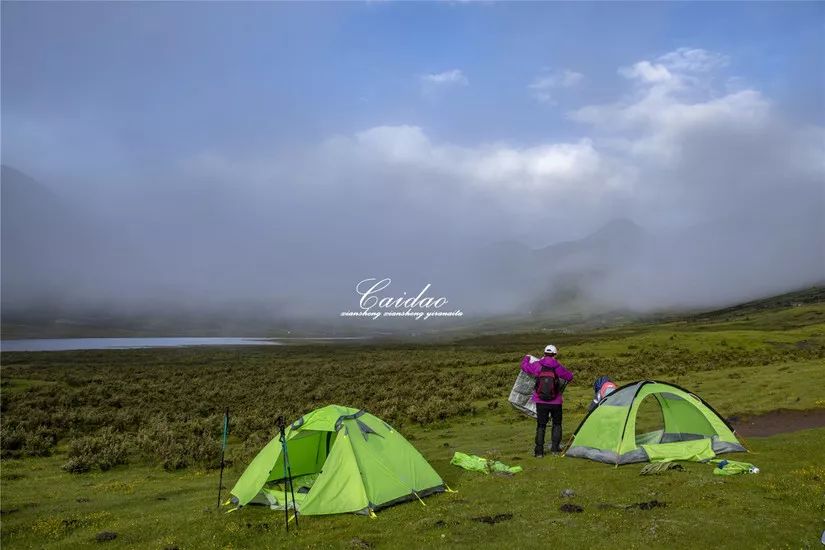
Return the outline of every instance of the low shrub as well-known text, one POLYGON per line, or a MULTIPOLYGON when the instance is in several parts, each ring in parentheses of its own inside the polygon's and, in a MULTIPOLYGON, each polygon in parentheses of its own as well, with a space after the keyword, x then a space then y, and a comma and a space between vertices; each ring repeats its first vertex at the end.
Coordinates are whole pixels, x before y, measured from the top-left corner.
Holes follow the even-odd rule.
POLYGON ((40 457, 50 456, 56 441, 56 436, 52 431, 44 427, 39 427, 32 433, 27 433, 20 453, 25 456, 40 457))
POLYGON ((119 464, 128 463, 129 447, 126 436, 109 427, 100 430, 97 434, 76 439, 70 442, 68 454, 70 460, 62 468, 69 473, 80 473, 87 472, 97 466, 101 471, 106 471, 119 464))
POLYGON ((221 444, 219 436, 203 424, 209 423, 217 425, 217 422, 195 422, 169 423, 163 421, 153 423, 146 427, 141 429, 137 438, 138 446, 141 452, 147 459, 159 461, 165 470, 173 471, 192 466, 196 466, 207 469, 220 467, 221 444))

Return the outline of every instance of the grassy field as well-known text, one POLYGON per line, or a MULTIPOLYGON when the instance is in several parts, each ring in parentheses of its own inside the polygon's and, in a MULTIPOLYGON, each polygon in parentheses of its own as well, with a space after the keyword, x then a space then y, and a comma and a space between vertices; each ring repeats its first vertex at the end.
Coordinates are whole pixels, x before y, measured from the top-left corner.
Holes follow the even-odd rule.
POLYGON ((2 357, 2 546, 10 548, 63 548, 101 545, 135 548, 216 548, 275 547, 337 548, 457 546, 590 548, 607 540, 622 547, 816 548, 825 525, 825 428, 747 440, 753 454, 729 456, 758 464, 761 474, 727 478, 713 477, 711 465, 685 464, 686 471, 639 477, 639 464, 617 468, 580 459, 530 457, 534 423, 512 411, 505 401, 523 353, 537 353, 548 340, 560 346, 562 360, 578 377, 565 394, 565 440, 584 415, 595 375, 609 374, 621 383, 644 377, 673 381, 700 394, 725 416, 760 413, 780 409, 825 409, 825 304, 816 302, 745 309, 659 324, 642 324, 571 334, 541 332, 486 336, 439 344, 315 347, 97 351, 49 353, 5 353, 2 357), (225 486, 231 487, 252 455, 274 434, 274 418, 281 413, 292 417, 329 402, 369 409, 405 433, 456 492, 383 510, 375 520, 353 515, 302 518, 300 532, 284 533, 282 514, 252 506, 229 515, 215 510, 220 414, 226 405, 233 411, 233 428, 225 486), (514 477, 502 477, 466 472, 448 464, 454 450, 490 456, 525 468, 514 477), (117 538, 101 544, 94 540, 99 531, 117 532, 117 538), (581 514, 558 510, 566 501, 583 507, 581 514), (647 510, 633 505, 656 500, 666 505, 647 510), (572 499, 559 496, 568 487, 577 493, 572 499), (500 518, 494 525, 478 520, 486 516, 500 518))

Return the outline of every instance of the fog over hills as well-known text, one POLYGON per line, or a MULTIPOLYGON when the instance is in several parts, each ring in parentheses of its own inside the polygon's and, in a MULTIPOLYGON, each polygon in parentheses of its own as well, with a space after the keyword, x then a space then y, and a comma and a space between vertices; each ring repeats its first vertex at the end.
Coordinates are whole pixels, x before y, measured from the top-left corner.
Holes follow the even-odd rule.
MULTIPOLYGON (((354 285, 364 277, 394 278, 384 295, 413 297, 427 282, 432 285, 427 295, 447 297, 451 306, 464 311, 463 323, 498 315, 550 318, 573 314, 588 316, 617 310, 637 312, 722 305, 824 281, 822 234, 797 232, 795 227, 769 218, 720 220, 669 233, 654 234, 627 219, 614 219, 584 237, 533 248, 512 239, 473 247, 431 242, 407 249, 404 256, 371 258, 370 269, 364 271, 357 257, 348 262, 341 250, 325 256, 321 242, 304 241, 306 248, 291 256, 289 245, 279 252, 264 220, 235 226, 207 206, 209 199, 195 197, 185 224, 176 224, 176 209, 135 210, 135 204, 114 205, 108 212, 86 209, 12 167, 2 166, 2 286, 4 323, 22 319, 46 322, 59 318, 77 321, 106 317, 116 324, 126 319, 168 330, 176 325, 196 326, 208 317, 216 327, 285 326, 286 321, 346 326, 348 320, 337 317, 339 311, 359 309, 354 285), (289 263, 311 257, 302 269, 281 269, 262 252, 275 250, 271 255, 289 263), (220 230, 238 241, 227 259, 213 256, 227 253, 227 243, 216 240, 216 221, 220 230), (254 282, 270 279, 277 284, 255 288, 254 282), (152 220, 143 226, 139 219, 152 220)), ((384 320, 371 328, 385 330, 410 326, 395 320, 384 320)), ((796 223, 817 227, 817 218, 806 219, 802 208, 796 223)))

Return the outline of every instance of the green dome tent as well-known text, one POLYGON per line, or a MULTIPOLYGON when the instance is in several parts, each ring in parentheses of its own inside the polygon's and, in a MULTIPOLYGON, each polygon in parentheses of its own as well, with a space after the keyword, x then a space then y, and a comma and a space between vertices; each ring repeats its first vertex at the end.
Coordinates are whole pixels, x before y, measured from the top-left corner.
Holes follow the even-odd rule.
MULTIPOLYGON (((422 456, 404 437, 383 421, 364 411, 335 405, 330 405, 306 414, 288 427, 285 435, 298 511, 302 516, 354 512, 367 514, 376 509, 445 490, 442 479, 422 456)), ((268 505, 274 509, 283 509, 285 503, 282 446, 279 438, 275 437, 257 455, 243 473, 231 491, 232 502, 239 506, 251 503, 268 505)))
POLYGON ((667 460, 707 460, 721 453, 746 451, 745 447, 740 444, 732 428, 712 407, 699 397, 682 388, 666 382, 644 380, 632 383, 618 388, 601 402, 599 406, 587 415, 576 430, 566 456, 584 458, 618 465, 637 462, 667 460), (637 415, 642 404, 648 400, 661 410, 660 429, 637 434, 637 415))

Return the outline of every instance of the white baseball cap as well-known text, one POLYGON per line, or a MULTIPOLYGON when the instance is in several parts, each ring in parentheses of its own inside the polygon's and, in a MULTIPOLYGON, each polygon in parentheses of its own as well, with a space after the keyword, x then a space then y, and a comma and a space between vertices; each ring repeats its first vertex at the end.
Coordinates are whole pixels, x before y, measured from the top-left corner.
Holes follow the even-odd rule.
POLYGON ((546 354, 557 354, 557 348, 553 345, 547 345, 544 350, 545 355, 546 354))

